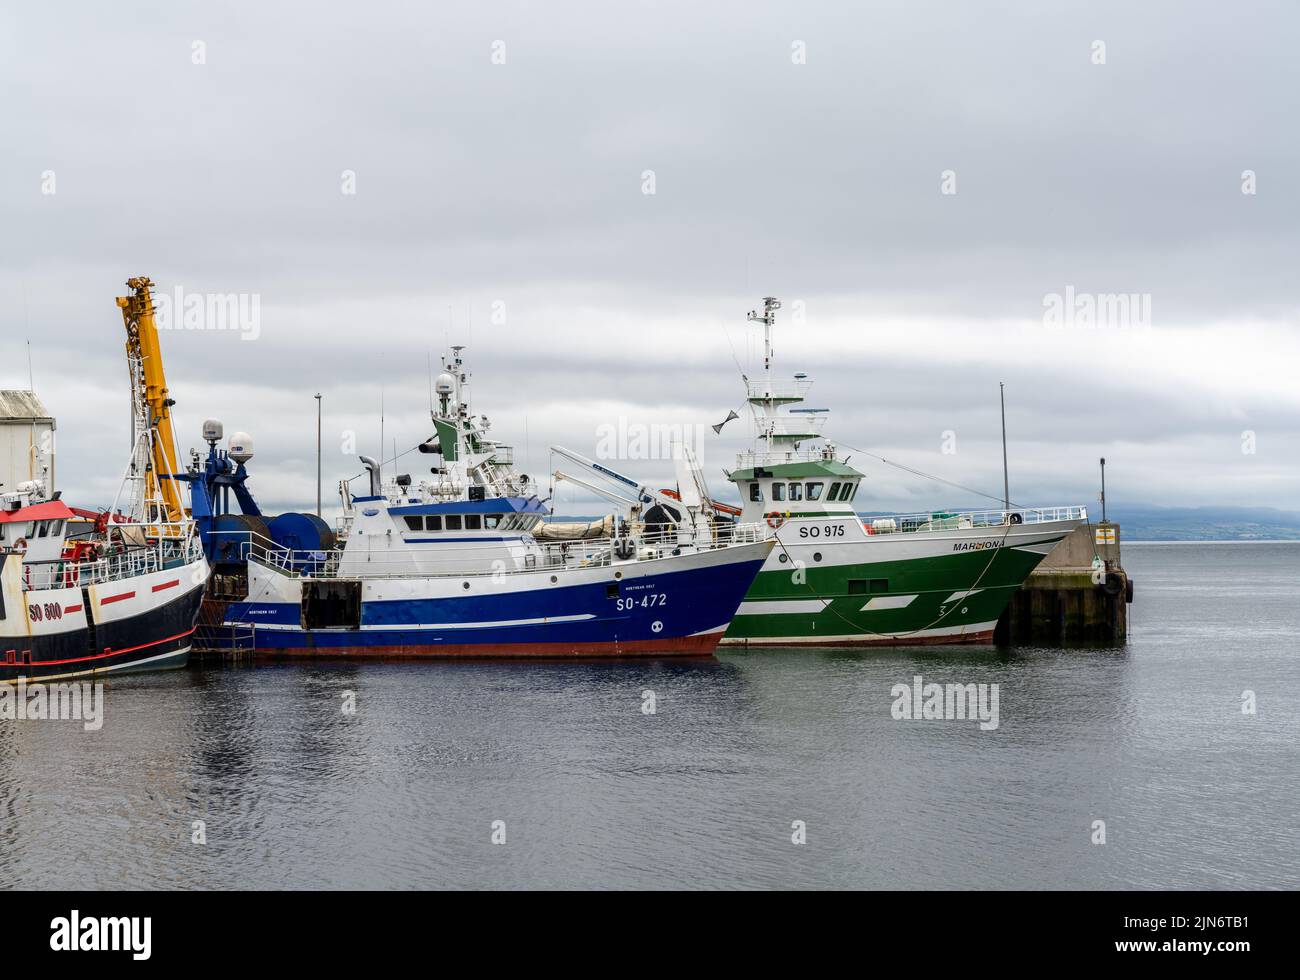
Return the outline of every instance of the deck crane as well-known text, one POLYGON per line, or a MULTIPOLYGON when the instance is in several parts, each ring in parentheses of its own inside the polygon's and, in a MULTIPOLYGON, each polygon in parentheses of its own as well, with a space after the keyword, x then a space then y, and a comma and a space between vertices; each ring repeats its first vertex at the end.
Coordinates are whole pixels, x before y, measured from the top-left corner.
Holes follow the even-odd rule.
POLYGON ((657 505, 668 514, 676 513, 678 543, 687 544, 696 540, 710 540, 713 536, 713 524, 717 516, 714 504, 709 497, 699 465, 689 448, 682 445, 675 448, 674 457, 678 480, 677 492, 657 490, 586 456, 561 446, 552 446, 551 451, 592 474, 617 485, 635 499, 631 501, 619 494, 602 490, 584 481, 558 471, 554 474, 556 479, 567 480, 608 499, 634 505, 657 505))
POLYGON ((187 517, 176 478, 178 457, 171 415, 174 400, 170 398, 166 382, 151 290, 153 283, 147 276, 128 279, 129 295, 115 299, 121 309, 126 331, 126 350, 132 397, 132 454, 126 478, 133 489, 128 511, 143 521, 156 526, 159 536, 178 536, 187 517))

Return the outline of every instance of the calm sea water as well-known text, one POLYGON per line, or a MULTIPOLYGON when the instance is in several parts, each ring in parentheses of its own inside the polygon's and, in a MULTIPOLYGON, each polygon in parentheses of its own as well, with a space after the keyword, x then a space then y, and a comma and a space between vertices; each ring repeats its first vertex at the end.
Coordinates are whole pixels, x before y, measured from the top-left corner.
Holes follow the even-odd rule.
POLYGON ((76 722, 0 721, 0 886, 45 888, 798 887, 1115 887, 1300 887, 1300 544, 1124 545, 1137 593, 1130 643, 1121 649, 727 651, 706 662, 547 664, 514 663, 286 664, 203 668, 112 681, 102 731, 87 734, 76 722), (890 688, 919 674, 929 681, 999 684, 999 728, 983 733, 975 721, 894 721, 890 688), (1091 843, 1095 820, 1105 820, 1106 844, 1091 843), (805 822, 806 844, 792 844, 793 821, 805 822), (1242 714, 1246 690, 1255 692, 1257 714, 1242 714), (656 714, 642 713, 644 691, 655 692, 656 714), (206 844, 191 842, 195 820, 205 823, 206 844), (492 844, 494 821, 504 821, 505 843, 492 844), (355 692, 355 714, 341 711, 346 691, 355 692))

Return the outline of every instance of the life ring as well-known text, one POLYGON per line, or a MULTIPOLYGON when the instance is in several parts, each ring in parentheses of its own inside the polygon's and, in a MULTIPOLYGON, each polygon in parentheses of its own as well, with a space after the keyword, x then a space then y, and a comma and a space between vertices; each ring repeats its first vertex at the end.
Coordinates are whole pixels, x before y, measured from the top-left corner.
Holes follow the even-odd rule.
POLYGON ((765 515, 766 522, 771 529, 778 529, 785 523, 785 518, 778 512, 774 511, 765 515))

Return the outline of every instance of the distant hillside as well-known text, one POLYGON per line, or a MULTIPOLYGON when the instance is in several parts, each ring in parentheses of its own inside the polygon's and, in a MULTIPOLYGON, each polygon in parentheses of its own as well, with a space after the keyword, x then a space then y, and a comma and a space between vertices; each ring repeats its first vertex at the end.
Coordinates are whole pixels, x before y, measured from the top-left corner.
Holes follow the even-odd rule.
MULTIPOLYGON (((1165 508, 1160 507, 1123 506, 1108 508, 1108 516, 1122 525, 1124 540, 1178 541, 1183 540, 1300 540, 1300 512, 1266 508, 1234 507, 1165 508)), ((1099 519, 1100 507, 1090 507, 1095 519, 1099 519)))

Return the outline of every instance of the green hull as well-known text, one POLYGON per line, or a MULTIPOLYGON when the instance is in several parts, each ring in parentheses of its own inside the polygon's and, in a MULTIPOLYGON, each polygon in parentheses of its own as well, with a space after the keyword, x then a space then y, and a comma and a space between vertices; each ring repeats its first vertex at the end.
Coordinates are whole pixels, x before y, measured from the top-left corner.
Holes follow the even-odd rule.
POLYGON ((726 644, 883 645, 991 642, 994 628, 1011 597, 1052 547, 1080 522, 1063 521, 991 532, 985 528, 888 535, 836 542, 791 544, 798 536, 798 520, 781 528, 779 543, 752 586, 723 640, 726 644))

